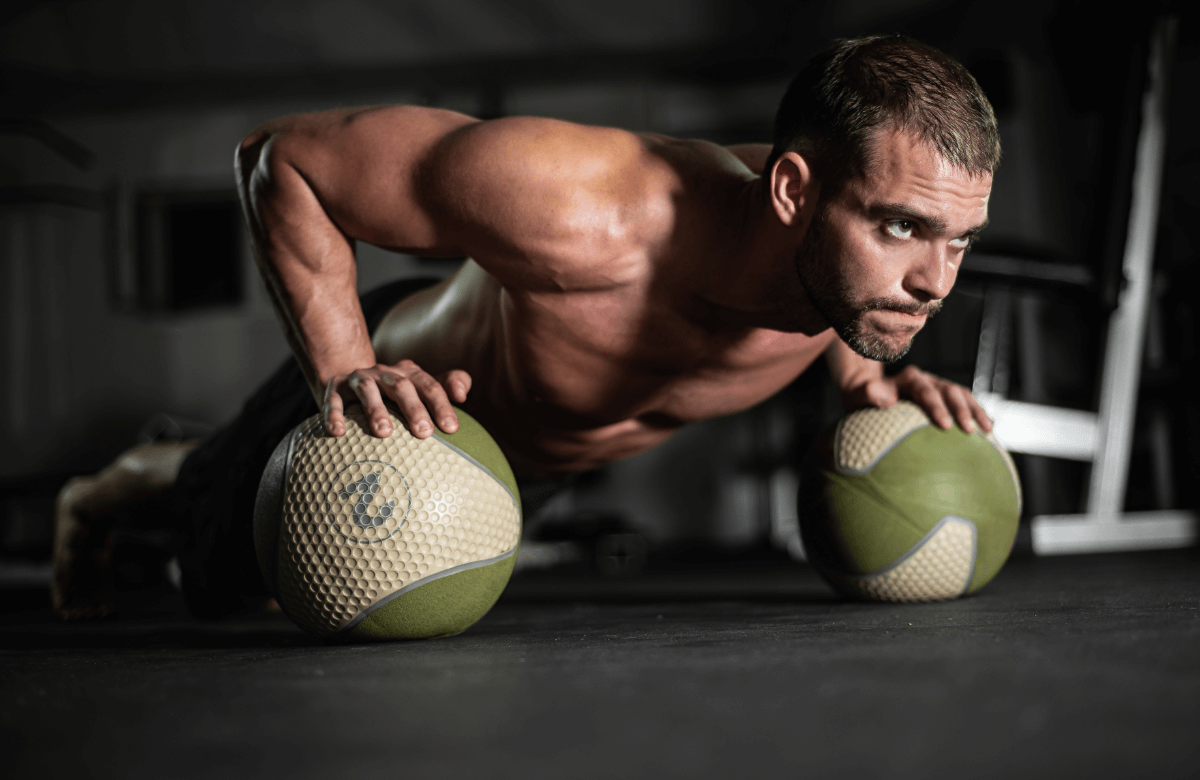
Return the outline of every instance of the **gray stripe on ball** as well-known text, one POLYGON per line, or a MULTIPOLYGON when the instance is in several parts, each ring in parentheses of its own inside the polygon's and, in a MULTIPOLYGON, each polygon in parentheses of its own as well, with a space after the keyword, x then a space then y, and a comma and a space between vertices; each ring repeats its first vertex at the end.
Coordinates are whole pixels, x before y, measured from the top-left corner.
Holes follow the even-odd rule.
POLYGON ((921 550, 926 543, 944 526, 952 521, 969 525, 973 531, 973 538, 971 564, 963 591, 965 593, 973 579, 978 555, 978 529, 975 523, 970 519, 955 515, 946 515, 937 522, 927 533, 904 554, 887 566, 878 570, 862 575, 848 575, 857 580, 862 580, 874 578, 884 575, 900 566, 921 550))
POLYGON ((521 503, 518 497, 514 495, 510 487, 501 479, 496 476, 493 472, 480 462, 469 454, 435 433, 434 438, 439 442, 469 461, 488 475, 500 485, 510 496, 517 508, 519 517, 521 516, 521 503))
POLYGON ((516 554, 519 544, 511 550, 498 556, 492 558, 456 566, 428 576, 414 582, 394 592, 389 594, 360 612, 346 624, 339 629, 337 634, 353 628, 367 616, 396 598, 414 589, 444 577, 465 571, 490 565, 506 559, 516 554))
POLYGON ((869 463, 860 469, 844 467, 838 462, 838 454, 841 450, 843 431, 845 424, 844 420, 837 426, 834 444, 834 468, 838 473, 846 475, 861 476, 866 474, 874 468, 882 459, 913 434, 931 427, 929 423, 914 429, 893 441, 885 448, 869 463))
POLYGON ((291 472, 296 441, 299 431, 299 427, 290 431, 278 444, 267 463, 260 481, 254 506, 253 527, 256 555, 266 587, 273 597, 279 600, 277 582, 279 529, 282 523, 284 499, 291 472))

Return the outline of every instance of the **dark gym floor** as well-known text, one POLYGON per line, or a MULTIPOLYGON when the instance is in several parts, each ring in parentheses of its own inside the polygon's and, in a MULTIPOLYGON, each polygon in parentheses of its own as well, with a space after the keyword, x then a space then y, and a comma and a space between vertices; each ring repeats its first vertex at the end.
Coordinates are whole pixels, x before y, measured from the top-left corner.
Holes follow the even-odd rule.
POLYGON ((191 621, 169 603, 107 623, 56 624, 40 606, 44 591, 8 591, 0 624, 0 773, 5 777, 221 778, 436 777, 573 778, 790 776, 794 777, 1200 777, 1200 550, 1015 560, 978 596, 941 604, 899 606, 838 602, 808 568, 767 561, 655 572, 620 582, 540 574, 516 579, 498 606, 468 633, 440 641, 332 647, 309 640, 277 613, 211 624, 191 621))

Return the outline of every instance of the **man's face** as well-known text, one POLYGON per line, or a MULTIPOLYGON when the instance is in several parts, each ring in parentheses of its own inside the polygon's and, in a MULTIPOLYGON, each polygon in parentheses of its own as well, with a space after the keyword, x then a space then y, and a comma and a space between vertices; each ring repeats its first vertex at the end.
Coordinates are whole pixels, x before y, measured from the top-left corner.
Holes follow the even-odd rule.
POLYGON ((876 138, 874 163, 866 175, 847 182, 837 194, 821 203, 796 258, 797 272, 815 308, 859 355, 890 363, 906 354, 915 336, 952 288, 965 251, 976 234, 986 225, 991 175, 972 177, 905 133, 884 129, 876 138))

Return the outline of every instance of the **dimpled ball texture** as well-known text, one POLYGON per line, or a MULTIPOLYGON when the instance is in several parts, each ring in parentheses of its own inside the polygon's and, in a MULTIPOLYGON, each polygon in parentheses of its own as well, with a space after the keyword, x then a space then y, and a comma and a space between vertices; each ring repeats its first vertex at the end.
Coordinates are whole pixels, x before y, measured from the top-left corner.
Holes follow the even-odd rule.
POLYGON ((513 473, 498 446, 479 423, 459 409, 459 431, 417 440, 393 413, 394 434, 382 439, 370 436, 361 408, 353 407, 346 413, 347 431, 341 438, 325 434, 317 415, 298 426, 279 444, 261 480, 255 512, 255 546, 264 580, 286 614, 304 630, 320 638, 354 641, 426 638, 458 634, 480 619, 498 599, 513 570, 521 529, 520 497, 513 473))
POLYGON ((1022 499, 1018 475, 1010 456, 989 433, 937 429, 917 405, 903 401, 888 409, 864 409, 846 416, 819 437, 802 470, 798 507, 802 538, 808 559, 834 589, 849 597, 888 602, 920 602, 950 599, 978 591, 998 573, 1011 551, 1017 531, 1022 499))

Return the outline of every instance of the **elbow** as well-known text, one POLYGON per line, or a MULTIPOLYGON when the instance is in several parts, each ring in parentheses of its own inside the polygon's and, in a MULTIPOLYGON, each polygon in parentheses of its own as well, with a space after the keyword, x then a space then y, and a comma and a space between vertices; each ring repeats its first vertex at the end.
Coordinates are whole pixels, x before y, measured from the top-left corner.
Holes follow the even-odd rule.
POLYGON ((273 136, 271 132, 263 128, 259 128, 249 134, 239 143, 235 152, 234 167, 235 177, 239 193, 244 199, 248 196, 250 187, 256 171, 268 153, 267 147, 273 136))

